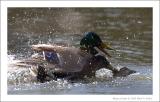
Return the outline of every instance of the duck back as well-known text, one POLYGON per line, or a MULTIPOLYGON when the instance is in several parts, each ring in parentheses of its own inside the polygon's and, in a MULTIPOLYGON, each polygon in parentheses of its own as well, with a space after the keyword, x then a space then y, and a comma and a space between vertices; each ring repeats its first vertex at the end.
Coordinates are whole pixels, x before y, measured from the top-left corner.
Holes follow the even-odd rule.
POLYGON ((82 52, 79 48, 71 47, 66 47, 54 45, 39 44, 37 45, 33 45, 32 48, 37 51, 46 51, 52 53, 56 53, 58 58, 58 60, 59 60, 57 65, 59 66, 62 71, 67 72, 78 72, 82 70, 87 61, 88 60, 92 57, 91 55, 83 51, 82 52))

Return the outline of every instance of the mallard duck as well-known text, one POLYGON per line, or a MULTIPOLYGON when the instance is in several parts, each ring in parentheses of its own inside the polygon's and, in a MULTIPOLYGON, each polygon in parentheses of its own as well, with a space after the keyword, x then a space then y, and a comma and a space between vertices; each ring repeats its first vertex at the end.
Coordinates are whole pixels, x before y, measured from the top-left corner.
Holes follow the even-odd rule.
POLYGON ((68 79, 83 78, 84 76, 91 77, 95 76, 95 72, 101 68, 105 68, 111 70, 113 74, 113 76, 126 76, 130 74, 135 73, 136 71, 128 69, 129 68, 124 67, 119 70, 118 70, 112 66, 105 56, 106 54, 109 58, 110 57, 112 56, 104 49, 115 50, 107 44, 103 43, 100 37, 94 32, 86 32, 80 42, 80 48, 70 47, 61 46, 44 44, 32 45, 32 49, 38 52, 38 53, 43 52, 44 53, 40 56, 32 57, 32 60, 28 61, 28 63, 30 63, 38 65, 37 72, 37 80, 41 82, 43 82, 54 79, 67 77, 68 79), (101 52, 104 54, 99 54, 99 52, 101 52), (47 64, 44 63, 48 62, 47 63, 47 64), (49 76, 49 80, 48 78, 49 76))

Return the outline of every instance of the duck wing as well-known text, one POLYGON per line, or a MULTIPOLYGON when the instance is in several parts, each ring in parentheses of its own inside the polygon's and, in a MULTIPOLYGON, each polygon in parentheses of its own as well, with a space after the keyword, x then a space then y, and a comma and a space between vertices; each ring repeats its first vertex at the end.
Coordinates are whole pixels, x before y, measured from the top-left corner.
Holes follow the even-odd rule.
POLYGON ((73 47, 67 47, 52 45, 43 44, 40 44, 36 45, 32 45, 32 49, 36 51, 42 52, 45 51, 56 52, 59 56, 58 55, 60 62, 59 64, 54 64, 49 62, 44 59, 43 55, 41 55, 38 57, 33 57, 23 60, 20 61, 13 65, 19 66, 23 66, 27 67, 40 65, 44 65, 45 68, 49 70, 53 70, 59 72, 78 72, 82 70, 83 69, 86 62, 91 56, 91 55, 87 54, 89 53, 84 52, 77 48, 73 47))

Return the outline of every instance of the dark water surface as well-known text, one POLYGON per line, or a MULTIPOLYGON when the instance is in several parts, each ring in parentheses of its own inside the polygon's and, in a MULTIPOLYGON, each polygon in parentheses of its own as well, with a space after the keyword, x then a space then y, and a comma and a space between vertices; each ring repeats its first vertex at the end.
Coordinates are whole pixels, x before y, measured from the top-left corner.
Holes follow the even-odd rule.
POLYGON ((30 47, 32 44, 45 43, 60 43, 64 44, 68 46, 74 46, 79 47, 79 42, 82 37, 84 32, 93 31, 100 35, 103 41, 108 43, 117 50, 116 52, 110 51, 109 52, 113 57, 109 59, 114 67, 126 66, 137 71, 139 73, 123 78, 116 78, 111 80, 107 80, 95 79, 89 83, 85 83, 79 82, 75 83, 71 83, 66 80, 53 81, 41 84, 36 82, 34 78, 29 77, 27 68, 25 71, 21 69, 14 71, 8 69, 8 94, 152 94, 152 8, 8 8, 8 58, 9 64, 17 60, 25 59, 30 56, 34 53, 30 47))

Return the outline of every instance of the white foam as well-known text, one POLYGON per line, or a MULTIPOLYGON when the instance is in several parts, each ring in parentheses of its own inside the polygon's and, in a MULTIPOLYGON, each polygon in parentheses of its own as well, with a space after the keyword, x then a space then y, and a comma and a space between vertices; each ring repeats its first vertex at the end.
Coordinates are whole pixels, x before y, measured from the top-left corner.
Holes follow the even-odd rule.
POLYGON ((99 78, 106 78, 104 79, 108 78, 112 78, 113 76, 113 75, 112 71, 105 68, 100 68, 102 69, 97 70, 95 74, 96 77, 99 78))

